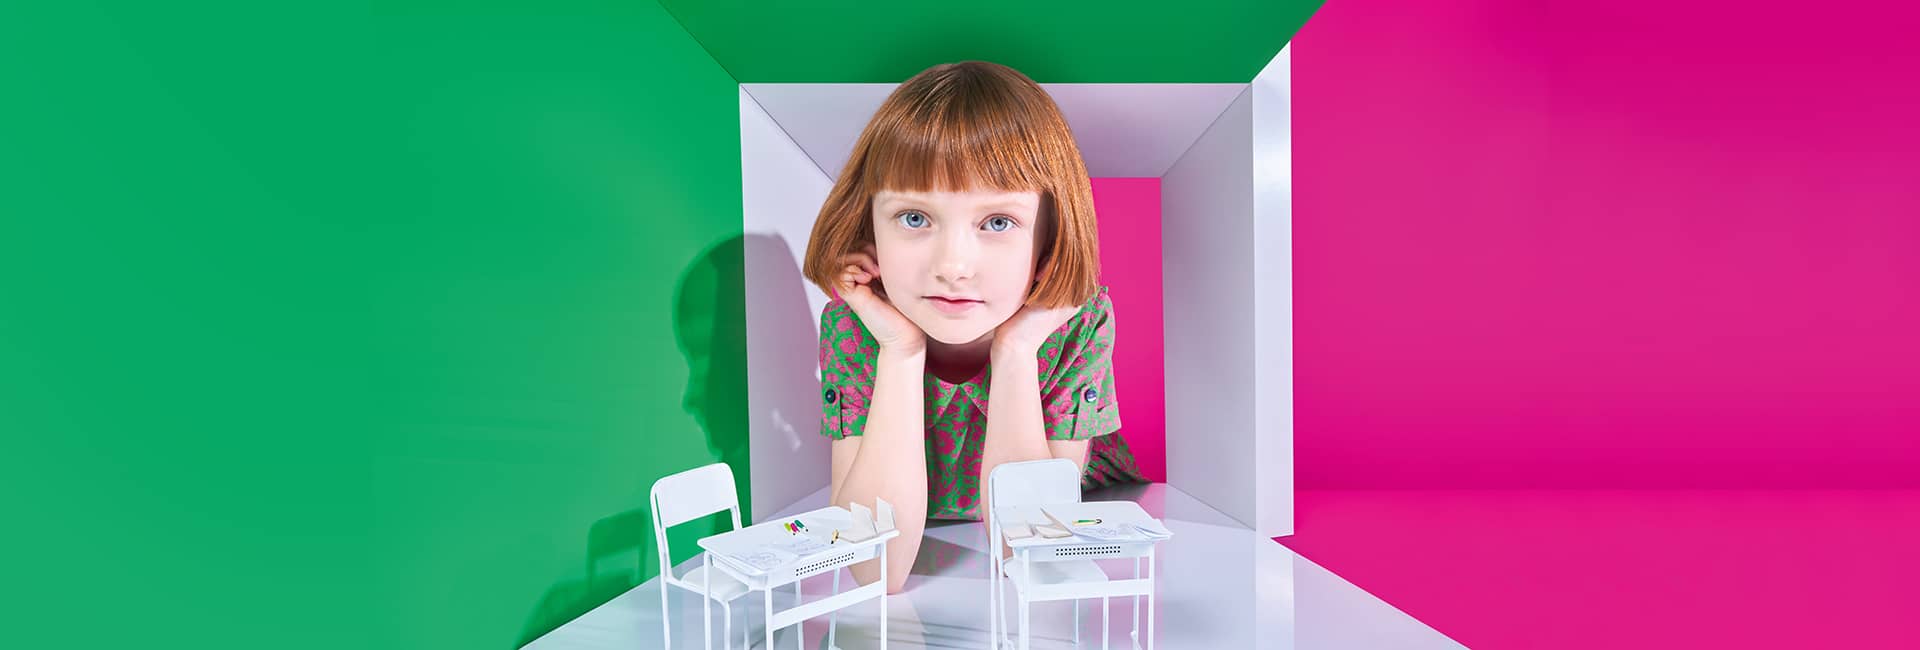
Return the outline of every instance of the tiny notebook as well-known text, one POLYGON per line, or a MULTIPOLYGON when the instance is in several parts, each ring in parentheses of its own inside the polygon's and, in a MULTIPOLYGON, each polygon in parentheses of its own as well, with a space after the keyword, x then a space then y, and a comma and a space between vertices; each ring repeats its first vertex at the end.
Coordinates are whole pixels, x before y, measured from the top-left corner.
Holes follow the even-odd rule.
POLYGON ((1033 524, 1034 532, 1043 538, 1054 539, 1074 536, 1072 530, 1044 509, 1041 509, 1042 514, 1049 520, 1050 524, 1033 524))
POLYGON ((866 541, 884 533, 895 529, 894 515, 892 505, 883 499, 876 498, 877 520, 872 510, 857 502, 851 504, 852 522, 849 529, 841 532, 840 539, 856 543, 866 541))

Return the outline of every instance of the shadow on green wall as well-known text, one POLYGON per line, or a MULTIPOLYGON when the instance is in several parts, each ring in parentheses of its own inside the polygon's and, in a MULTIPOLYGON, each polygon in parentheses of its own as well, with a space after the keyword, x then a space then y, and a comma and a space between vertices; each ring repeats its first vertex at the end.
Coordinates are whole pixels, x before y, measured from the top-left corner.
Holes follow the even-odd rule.
MULTIPOLYGON (((732 467, 741 501, 743 523, 752 521, 748 449, 743 239, 735 236, 703 251, 679 276, 671 308, 676 344, 687 363, 688 373, 682 405, 704 432, 710 456, 732 467)), ((653 537, 650 505, 643 502, 640 506, 598 519, 585 532, 584 569, 579 580, 564 580, 550 587, 529 615, 515 646, 521 646, 639 585, 658 573, 658 546, 653 537)), ((725 512, 678 526, 668 533, 672 564, 695 556, 695 540, 731 527, 725 512)), ((636 476, 632 494, 646 495, 658 476, 636 476)), ((636 430, 633 435, 651 438, 657 432, 636 430)))

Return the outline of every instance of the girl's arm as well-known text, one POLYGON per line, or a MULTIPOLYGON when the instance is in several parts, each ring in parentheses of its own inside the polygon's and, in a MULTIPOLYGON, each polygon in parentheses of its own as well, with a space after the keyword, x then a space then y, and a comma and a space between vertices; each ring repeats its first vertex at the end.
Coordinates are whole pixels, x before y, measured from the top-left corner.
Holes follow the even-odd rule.
POLYGON ((1020 348, 996 348, 993 357, 981 473, 983 491, 993 468, 1002 463, 1052 458, 1046 439, 1041 408, 1038 371, 1034 361, 1037 351, 1020 348))
MULTIPOLYGON (((843 438, 832 443, 831 503, 845 508, 855 501, 871 508, 878 497, 893 505, 899 536, 887 543, 887 593, 899 593, 915 560, 924 530, 928 496, 925 452, 923 390, 925 352, 896 352, 883 347, 877 356, 872 397, 862 435, 843 438)), ((861 586, 879 580, 878 558, 850 566, 850 572, 861 586)))
MULTIPOLYGON (((1084 465, 1089 442, 1084 440, 1062 441, 1047 441, 1041 407, 1038 371, 1035 361, 1038 349, 1010 345, 1004 349, 996 347, 993 360, 983 457, 980 470, 980 489, 984 499, 990 498, 988 480, 994 468, 1002 463, 1053 458, 1067 458, 1075 462, 1077 468, 1084 465)), ((983 507, 981 511, 983 523, 991 530, 991 514, 983 507)), ((1011 552, 1002 546, 1004 557, 1011 552)))
MULTIPOLYGON (((1065 457, 1076 464, 1076 477, 1085 465, 1090 444, 1087 440, 1053 440, 1043 413, 1039 364, 1039 351, 1052 335, 1082 313, 1081 307, 1040 308, 1028 304, 996 330, 992 350, 992 374, 982 463, 979 478, 983 497, 987 497, 991 472, 1001 463, 1065 457)), ((1111 334, 1110 308, 1103 295, 1096 294, 1094 319, 1086 323, 1094 333, 1111 334)), ((1103 368, 1107 364, 1106 346, 1099 349, 1092 368, 1103 368)), ((1002 557, 1010 556, 1010 550, 997 541, 993 544, 1002 551, 1002 557)), ((982 508, 982 520, 990 526, 991 513, 982 508)), ((1068 364, 1070 359, 1062 358, 1055 363, 1068 364)))

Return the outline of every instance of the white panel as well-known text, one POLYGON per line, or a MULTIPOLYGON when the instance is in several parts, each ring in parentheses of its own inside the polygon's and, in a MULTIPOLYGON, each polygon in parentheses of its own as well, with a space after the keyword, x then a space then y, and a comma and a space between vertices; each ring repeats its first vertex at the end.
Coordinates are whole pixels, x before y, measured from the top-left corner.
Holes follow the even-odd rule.
MULTIPOLYGON (((1256 84, 1043 84, 1068 116, 1093 176, 1163 178, 1163 246, 1168 422, 1169 481, 1269 537, 1292 534, 1293 482, 1290 208, 1290 121, 1286 71, 1286 49, 1256 78, 1256 84)), ((815 214, 866 122, 897 84, 743 84, 743 173, 747 202, 749 347, 755 504, 783 503, 812 483, 780 474, 795 466, 825 482, 824 442, 813 431, 818 398, 814 332, 826 297, 799 279, 797 269, 815 214), (808 300, 807 328, 790 330, 793 297, 803 291, 808 300), (799 348, 806 351, 807 382, 798 382, 799 348)))
MULTIPOLYGON (((1061 107, 1093 177, 1160 177, 1236 96, 1248 86, 1244 84, 1041 84, 1061 107)), ((745 84, 746 88, 829 178, 838 178, 864 125, 897 84, 745 84)))
POLYGON ((829 298, 801 276, 800 265, 815 217, 831 188, 831 183, 742 87, 740 94, 741 146, 744 217, 744 261, 750 472, 752 508, 757 522, 829 484, 829 442, 819 435, 821 402, 817 355, 818 318, 829 298))
POLYGON ((1246 88, 1246 84, 1041 84, 1061 107, 1093 177, 1161 177, 1235 97, 1246 88))
POLYGON ((818 171, 830 180, 836 179, 849 157, 858 137, 873 114, 898 84, 871 83, 867 84, 742 84, 744 88, 815 164, 818 171))
POLYGON ((1242 92, 1162 178, 1162 225, 1168 482, 1249 527, 1259 530, 1256 491, 1259 479, 1256 412, 1257 378, 1253 344, 1256 338, 1253 173, 1250 140, 1252 116, 1250 93, 1242 92))
POLYGON ((1294 440, 1293 341, 1291 295, 1291 146, 1289 44, 1265 67, 1252 84, 1252 137, 1254 209, 1254 294, 1255 342, 1256 466, 1257 530, 1269 537, 1293 534, 1294 440))

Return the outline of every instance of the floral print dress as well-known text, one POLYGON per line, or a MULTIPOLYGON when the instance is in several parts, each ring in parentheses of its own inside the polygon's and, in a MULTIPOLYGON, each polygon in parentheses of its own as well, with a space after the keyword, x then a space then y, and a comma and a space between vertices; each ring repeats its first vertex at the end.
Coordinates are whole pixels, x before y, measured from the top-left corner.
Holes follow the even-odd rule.
MULTIPOLYGON (((1114 330, 1111 301, 1106 287, 1101 287, 1073 318, 1050 335, 1037 354, 1043 419, 1048 440, 1090 440, 1088 458, 1082 476, 1082 490, 1113 484, 1145 481, 1122 435, 1112 373, 1114 330)), ((926 372, 924 379, 925 434, 930 519, 979 520, 980 473, 991 375, 991 363, 972 379, 955 385, 926 372)), ((819 359, 822 376, 822 435, 835 440, 862 434, 869 409, 878 345, 850 307, 839 299, 829 303, 821 315, 819 359)))

